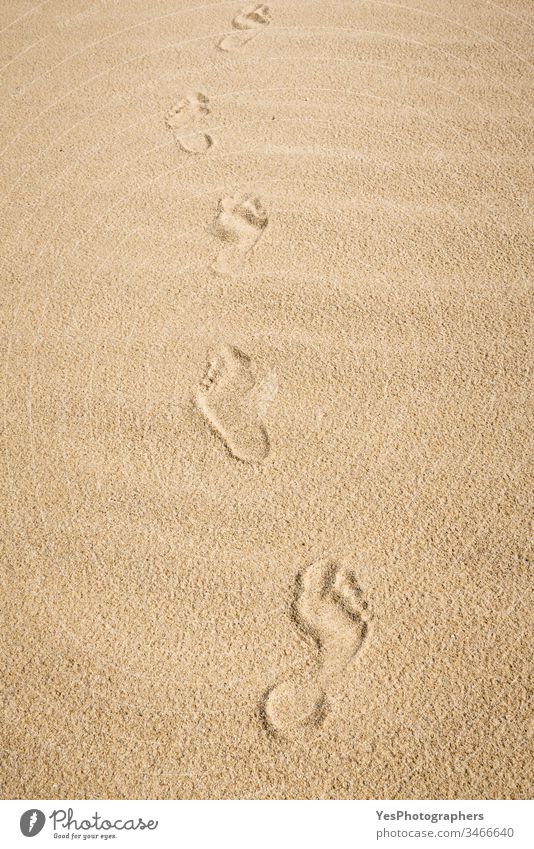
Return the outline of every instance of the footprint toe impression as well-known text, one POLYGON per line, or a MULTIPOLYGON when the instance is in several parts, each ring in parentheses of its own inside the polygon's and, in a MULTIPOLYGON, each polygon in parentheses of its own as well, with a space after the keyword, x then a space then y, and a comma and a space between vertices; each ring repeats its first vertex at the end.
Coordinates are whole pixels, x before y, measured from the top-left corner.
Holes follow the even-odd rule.
POLYGON ((326 694, 330 692, 351 660, 360 650, 367 634, 370 615, 368 606, 353 570, 348 565, 328 560, 318 560, 300 574, 298 592, 294 607, 295 618, 305 631, 313 637, 319 647, 319 662, 316 670, 308 680, 297 684, 292 680, 284 680, 273 688, 267 695, 264 710, 266 719, 274 730, 288 736, 300 735, 302 729, 320 726, 326 711, 326 694))
POLYGON ((203 115, 209 114, 209 100, 205 94, 198 92, 197 93, 189 94, 167 112, 165 118, 165 122, 169 129, 176 130, 188 125, 203 115))
POLYGON ((266 402, 274 398, 273 392, 268 399, 261 388, 265 383, 257 384, 255 364, 241 351, 234 346, 223 346, 211 360, 206 375, 196 393, 196 404, 214 431, 218 434, 234 457, 248 463, 262 463, 270 452, 270 441, 262 420, 266 402))
POLYGON ((188 153, 205 153, 213 146, 213 138, 208 133, 191 132, 193 133, 187 133, 177 138, 178 144, 182 150, 188 153))

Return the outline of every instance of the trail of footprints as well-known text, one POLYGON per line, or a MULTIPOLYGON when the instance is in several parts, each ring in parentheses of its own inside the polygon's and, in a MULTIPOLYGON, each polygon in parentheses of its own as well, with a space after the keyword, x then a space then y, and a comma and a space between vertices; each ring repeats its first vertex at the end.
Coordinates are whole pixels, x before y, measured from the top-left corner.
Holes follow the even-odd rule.
MULTIPOLYGON (((353 570, 348 564, 325 559, 314 562, 300 574, 292 614, 296 626, 314 640, 318 651, 318 660, 312 672, 298 672, 282 678, 268 690, 260 707, 263 724, 274 736, 305 739, 320 727, 328 710, 329 703, 348 665, 361 650, 367 636, 371 613, 353 570)), ((196 406, 210 428, 226 447, 232 457, 246 464, 262 464, 270 453, 271 445, 265 422, 268 409, 278 392, 276 373, 272 370, 259 379, 256 364, 236 346, 224 344, 211 354, 206 372, 195 392, 196 406)), ((253 194, 238 193, 220 199, 212 230, 220 245, 212 270, 220 274, 231 274, 239 270, 262 236, 268 224, 268 216, 260 199, 253 194)), ((200 91, 187 95, 166 113, 164 122, 183 151, 193 154, 205 154, 213 145, 213 138, 203 122, 210 113, 209 98, 200 91)), ((223 37, 218 44, 219 49, 228 52, 240 49, 259 35, 272 18, 266 5, 252 5, 244 8, 232 21, 233 32, 223 37)))

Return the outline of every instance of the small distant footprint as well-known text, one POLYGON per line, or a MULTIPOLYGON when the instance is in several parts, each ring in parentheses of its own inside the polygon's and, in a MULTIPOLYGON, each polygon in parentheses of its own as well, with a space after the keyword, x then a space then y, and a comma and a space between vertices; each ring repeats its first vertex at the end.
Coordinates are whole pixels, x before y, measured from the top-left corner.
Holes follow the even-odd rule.
POLYGON ((165 117, 165 122, 168 128, 173 131, 177 142, 184 151, 191 153, 204 153, 214 144, 211 136, 194 126, 200 119, 210 113, 209 100, 205 94, 197 93, 188 95, 168 111, 165 117))
POLYGON ((260 238, 268 223, 268 216, 259 198, 252 195, 239 193, 231 197, 226 197, 220 200, 218 213, 214 223, 214 233, 224 243, 213 266, 213 270, 223 273, 230 273, 239 269, 248 253, 252 250, 260 238))
POLYGON ((259 383, 256 378, 256 367, 252 360, 236 347, 223 345, 210 361, 206 375, 196 393, 196 404, 210 425, 222 439, 233 456, 247 463, 260 463, 266 458, 270 450, 270 442, 263 421, 267 407, 277 394, 276 374, 272 371, 259 383))
POLYGON ((320 653, 319 664, 311 676, 294 676, 277 684, 267 693, 263 708, 263 716, 270 729, 285 736, 300 736, 312 733, 321 723, 325 715, 328 695, 351 660, 361 649, 368 631, 368 623, 371 618, 366 600, 351 567, 343 563, 321 560, 308 567, 299 577, 299 588, 293 611, 297 623, 316 640, 320 653))
POLYGON ((244 8, 232 21, 232 26, 237 31, 222 38, 218 45, 219 49, 227 52, 238 49, 242 47, 256 37, 263 28, 270 23, 271 19, 269 7, 263 4, 257 5, 253 4, 244 8))

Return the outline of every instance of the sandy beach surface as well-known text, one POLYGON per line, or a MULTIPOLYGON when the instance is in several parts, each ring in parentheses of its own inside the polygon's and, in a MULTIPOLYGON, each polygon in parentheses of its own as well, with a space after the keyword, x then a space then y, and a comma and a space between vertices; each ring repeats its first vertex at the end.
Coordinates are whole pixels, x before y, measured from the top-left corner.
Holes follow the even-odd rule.
POLYGON ((408 0, 404 2, 295 0, 264 5, 176 0, 4 0, 0 5, 1 352, 1 793, 3 798, 398 798, 526 798, 532 794, 532 356, 532 200, 534 8, 530 0, 408 0))

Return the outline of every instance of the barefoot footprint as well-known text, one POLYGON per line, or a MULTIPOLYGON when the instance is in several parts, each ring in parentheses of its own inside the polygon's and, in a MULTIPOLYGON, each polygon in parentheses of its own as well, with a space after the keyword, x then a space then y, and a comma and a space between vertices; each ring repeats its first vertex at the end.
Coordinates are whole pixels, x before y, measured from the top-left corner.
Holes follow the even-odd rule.
POLYGON ((263 710, 264 717, 271 729, 285 736, 297 736, 312 732, 322 723, 327 707, 327 695, 335 685, 351 660, 361 649, 367 633, 370 616, 367 603, 350 566, 326 560, 320 560, 308 567, 299 577, 299 588, 293 614, 299 625, 316 640, 320 653, 319 664, 312 676, 307 678, 295 676, 276 685, 267 693, 263 710))
POLYGON ((213 140, 210 135, 194 127, 195 123, 210 113, 209 100, 206 95, 198 92, 188 95, 168 111, 165 117, 165 122, 168 128, 173 131, 177 142, 184 151, 191 153, 204 153, 212 146, 213 140))
POLYGON ((274 398, 277 392, 276 376, 272 371, 259 384, 256 379, 256 368, 252 360, 236 347, 223 345, 210 361, 208 370, 202 383, 196 393, 196 404, 212 428, 222 439, 233 456, 247 463, 261 463, 267 456, 270 449, 270 442, 262 420, 267 406, 274 398))
POLYGON ((230 273, 239 269, 248 253, 252 250, 260 238, 268 223, 268 217, 259 199, 251 195, 238 193, 233 197, 225 197, 219 203, 218 214, 214 223, 214 233, 224 244, 212 268, 220 273, 230 273))
POLYGON ((259 5, 253 5, 244 8, 232 21, 232 26, 237 31, 223 37, 218 45, 219 49, 227 52, 238 49, 242 47, 258 35, 262 28, 269 24, 271 20, 269 7, 263 4, 259 5))

